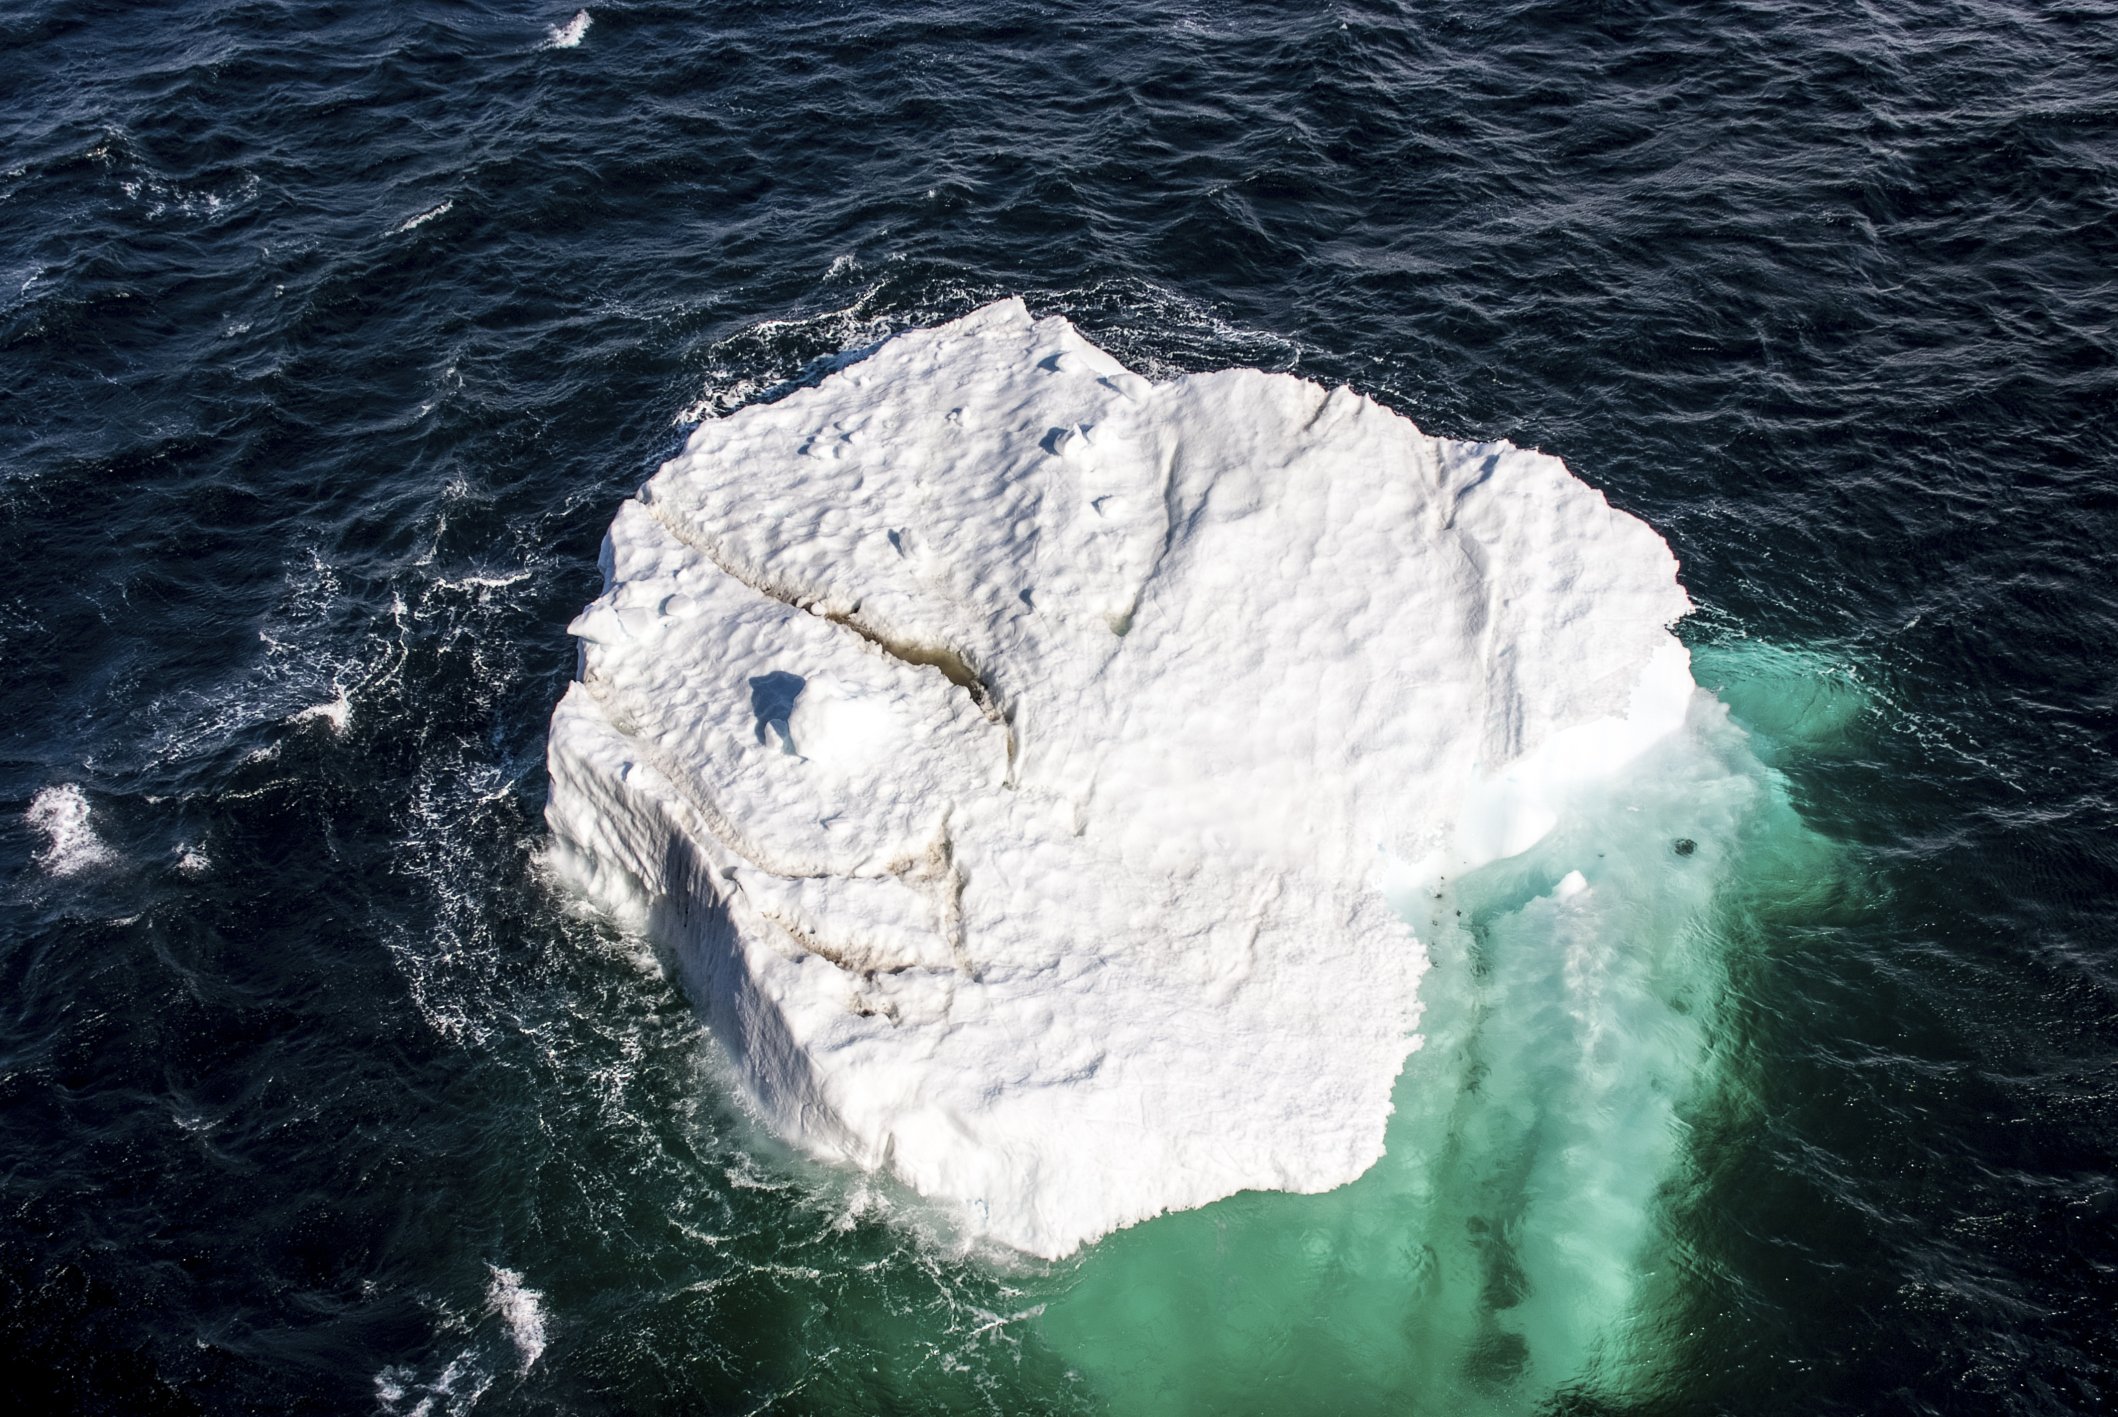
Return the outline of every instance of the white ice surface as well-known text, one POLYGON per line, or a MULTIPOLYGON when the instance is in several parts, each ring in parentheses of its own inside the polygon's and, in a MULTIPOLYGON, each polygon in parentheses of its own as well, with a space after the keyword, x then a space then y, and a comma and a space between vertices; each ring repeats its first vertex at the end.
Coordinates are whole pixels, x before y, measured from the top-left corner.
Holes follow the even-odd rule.
POLYGON ((554 713, 549 748, 554 859, 574 885, 667 945, 766 1117, 797 1145, 893 1175, 957 1214, 968 1233, 1053 1258, 1123 1225, 1251 1188, 1317 1192, 1351 1181, 1380 1157, 1394 1079, 1416 1039, 1424 950, 1382 895, 1526 849, 1553 824, 1556 802, 1676 728, 1693 693, 1686 653, 1666 628, 1689 608, 1666 544, 1551 458, 1507 445, 1439 441, 1357 393, 1244 369, 1150 384, 1055 320, 1009 300, 889 343, 816 387, 706 423, 615 518, 605 550, 606 592, 575 622, 582 672, 554 713))

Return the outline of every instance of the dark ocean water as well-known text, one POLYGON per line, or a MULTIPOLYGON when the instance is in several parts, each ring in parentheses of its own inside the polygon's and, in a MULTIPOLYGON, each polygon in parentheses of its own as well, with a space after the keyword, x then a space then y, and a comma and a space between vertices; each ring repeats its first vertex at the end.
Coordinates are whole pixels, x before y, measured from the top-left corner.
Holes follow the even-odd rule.
POLYGON ((575 47, 549 45, 572 9, 472 4, 96 4, 0 3, 0 1008, 0 1360, 21 1410, 101 1412, 1449 1412, 1437 1374, 1336 1360, 1333 1334, 1298 1331, 1215 1387, 1151 1325, 1120 1360, 1079 1337, 1110 1272, 1097 1257, 1019 1273, 948 1255, 755 1133, 676 987, 539 879, 545 721, 575 663, 563 626, 599 588, 595 551, 614 508, 700 417, 770 396, 885 336, 1017 291, 1151 374, 1248 364, 1356 385, 1437 432, 1542 446, 1665 533, 1701 612, 1684 628, 1832 864, 1767 880, 1733 956, 1711 1043, 1741 1102, 1699 1112, 1635 1322, 1653 1353, 1622 1376, 1538 1393, 1480 1377, 1499 1406, 1595 1413, 2098 1413, 2118 1403, 2118 324, 2118 4, 1493 4, 599 5, 575 47))

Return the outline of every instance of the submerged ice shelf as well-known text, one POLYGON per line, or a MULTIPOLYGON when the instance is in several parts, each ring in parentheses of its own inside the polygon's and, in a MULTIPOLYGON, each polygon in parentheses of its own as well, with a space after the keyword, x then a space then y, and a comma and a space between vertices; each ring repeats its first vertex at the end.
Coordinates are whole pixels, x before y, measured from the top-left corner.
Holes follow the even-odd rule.
POLYGON ((1054 319, 1007 301, 891 342, 812 389, 705 424, 616 517, 605 550, 606 591, 575 623, 582 670, 554 714, 550 745, 552 856, 569 881, 667 946, 766 1119, 800 1146, 891 1174, 955 1213, 966 1232, 1051 1258, 1130 1223, 1246 1190, 1325 1191, 1355 1179, 1381 1155, 1393 1084, 1417 1037, 1426 948, 1390 901, 1531 848, 1573 799, 1676 731, 1698 694, 1669 625, 1689 608, 1667 545, 1549 457, 1507 446, 1440 441, 1354 392, 1244 369, 1148 383, 1054 319))

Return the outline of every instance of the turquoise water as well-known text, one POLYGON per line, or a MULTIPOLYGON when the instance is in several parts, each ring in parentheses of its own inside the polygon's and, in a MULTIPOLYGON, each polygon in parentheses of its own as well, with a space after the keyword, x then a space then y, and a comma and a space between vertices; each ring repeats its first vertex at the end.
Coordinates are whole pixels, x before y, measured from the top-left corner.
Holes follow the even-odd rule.
POLYGON ((1683 1361, 1679 1296, 1687 1197, 1700 1182, 1701 1138, 1742 1122, 1744 1063, 1726 1017, 1749 959, 1783 919, 1797 919, 1836 865, 1831 845, 1804 826, 1769 758, 1824 748, 1854 728, 1862 698, 1827 660, 1747 643, 1703 650, 1698 669, 1741 719, 1710 706, 1609 793, 1579 803, 1536 848, 1399 906, 1429 944, 1435 965, 1423 987, 1425 1044, 1401 1075, 1384 1160, 1358 1182, 1326 1196, 1251 1195, 1149 1223, 1100 1243, 1038 1320, 1049 1341, 1119 1413, 1408 1411, 1527 1413, 1570 1391, 1619 1399, 1651 1396, 1664 1366, 1683 1361), (1586 886, 1569 895, 1560 882, 1578 870, 1586 886))
MULTIPOLYGON (((1398 904, 1432 950, 1420 1048, 1399 1078, 1384 1160, 1352 1185, 1318 1196, 1252 1192, 1127 1229, 1056 1265, 967 1251, 903 1189, 789 1153, 746 1116, 719 1050, 696 1030, 650 945, 582 917, 569 926, 572 983, 548 979, 513 1025, 471 1047, 551 1080, 559 1135, 598 1134, 596 1155, 553 1157, 564 1179, 547 1203, 558 1213, 595 1219, 581 1254, 539 1265, 547 1307, 573 1316, 558 1340, 624 1355, 705 1339, 712 1368, 688 1367, 689 1384, 767 1380, 765 1400, 795 1411, 1077 1411, 1125 1414, 1373 1412, 1527 1413, 1576 1404, 1652 1405, 1698 1368, 1717 1325, 1693 1310, 1712 1291, 1727 1218, 1705 1206, 1757 1131, 1761 1102, 1747 1042, 1748 990, 1789 934, 1862 910, 1843 848, 1806 825, 1783 769, 1856 750, 1877 709, 1849 667, 1824 654, 1711 638, 1695 645, 1695 675, 1719 694, 1613 788, 1575 803, 1533 850, 1398 904), (616 1310, 616 1329, 584 1334, 582 1314, 643 1283, 649 1302, 616 1310), (649 1276, 622 1272, 626 1253, 655 1259, 649 1276)), ((458 1312, 461 1367, 393 1372, 390 1410, 468 1410, 464 1373, 505 1391, 515 1364, 508 1326, 475 1299, 458 1312)), ((461 977, 435 980, 435 995, 486 999, 477 1012, 510 1013, 461 977)), ((653 1388, 624 1388, 625 1400, 655 1401, 653 1388)))

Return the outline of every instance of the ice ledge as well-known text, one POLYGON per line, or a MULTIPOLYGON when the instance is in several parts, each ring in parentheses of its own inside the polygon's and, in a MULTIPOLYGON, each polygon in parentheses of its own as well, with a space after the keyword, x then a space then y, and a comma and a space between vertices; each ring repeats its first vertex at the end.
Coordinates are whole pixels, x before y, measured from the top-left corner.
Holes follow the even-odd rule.
POLYGON ((666 943, 765 1116, 798 1145, 893 1174, 952 1214, 964 1233, 1053 1258, 1130 1222, 1255 1188, 1318 1192, 1350 1181, 1379 1158, 1393 1081, 1416 1039, 1424 950, 1382 901, 1382 878, 1452 873, 1525 848, 1547 828, 1562 794, 1617 769, 1679 722, 1693 689, 1669 624, 1689 608, 1666 545, 1551 458, 1505 446, 1442 442, 1353 392, 1244 369, 1148 384, 1057 320, 1010 300, 896 340, 812 389, 705 424, 612 523, 605 593, 576 622, 583 672, 555 712, 549 747, 554 858, 573 884, 666 943))

